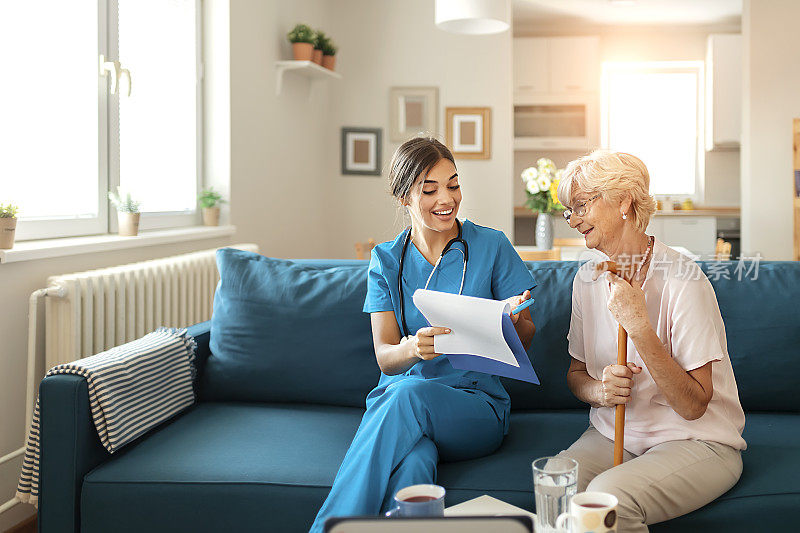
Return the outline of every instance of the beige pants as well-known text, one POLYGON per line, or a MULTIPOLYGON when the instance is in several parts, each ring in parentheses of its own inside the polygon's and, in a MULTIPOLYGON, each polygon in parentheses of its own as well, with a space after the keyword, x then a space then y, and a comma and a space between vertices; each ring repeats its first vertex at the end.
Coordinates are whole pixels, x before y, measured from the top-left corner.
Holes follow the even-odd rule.
POLYGON ((734 486, 742 472, 741 452, 725 444, 696 440, 670 441, 654 446, 638 457, 625 450, 622 465, 613 468, 613 441, 601 434, 591 425, 578 440, 557 455, 574 459, 579 463, 578 491, 599 491, 614 494, 618 499, 618 532, 648 532, 647 525, 678 517, 708 504, 734 486))

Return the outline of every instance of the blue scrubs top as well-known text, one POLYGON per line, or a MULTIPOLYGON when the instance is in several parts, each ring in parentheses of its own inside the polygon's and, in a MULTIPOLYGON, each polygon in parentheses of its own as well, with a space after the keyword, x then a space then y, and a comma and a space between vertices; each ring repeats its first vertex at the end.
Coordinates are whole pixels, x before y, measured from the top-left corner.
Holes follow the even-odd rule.
MULTIPOLYGON (((462 225, 462 237, 467 243, 469 256, 463 290, 463 295, 499 300, 507 299, 535 287, 535 280, 503 232, 474 224, 466 219, 462 225)), ((410 376, 430 380, 456 388, 465 389, 485 397, 504 424, 504 431, 508 431, 509 396, 497 376, 452 368, 445 354, 430 361, 420 361, 404 373, 393 376, 382 374, 378 385, 367 397, 367 408, 392 383, 410 376)), ((368 274, 367 293, 363 311, 368 313, 387 311, 394 311, 402 336, 403 330, 399 312, 400 300, 397 281, 405 230, 393 240, 377 245, 372 251, 368 274)), ((433 267, 411 241, 406 251, 403 272, 403 289, 406 321, 411 335, 429 324, 414 304, 412 297, 416 289, 424 287, 433 267)), ((431 280, 427 289, 458 294, 462 274, 463 254, 453 248, 463 249, 458 242, 446 253, 431 280)))

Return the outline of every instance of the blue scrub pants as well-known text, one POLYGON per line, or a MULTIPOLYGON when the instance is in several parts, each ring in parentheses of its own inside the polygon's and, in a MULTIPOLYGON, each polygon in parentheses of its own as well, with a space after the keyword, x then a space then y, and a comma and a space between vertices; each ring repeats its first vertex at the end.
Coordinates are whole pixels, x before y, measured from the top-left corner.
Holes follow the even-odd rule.
POLYGON ((321 532, 326 518, 335 516, 377 515, 392 508, 394 494, 400 489, 409 485, 436 482, 437 460, 458 461, 487 455, 498 448, 504 438, 504 425, 483 395, 410 376, 387 386, 384 392, 368 402, 367 410, 338 472, 330 492, 311 528, 311 533, 321 532))

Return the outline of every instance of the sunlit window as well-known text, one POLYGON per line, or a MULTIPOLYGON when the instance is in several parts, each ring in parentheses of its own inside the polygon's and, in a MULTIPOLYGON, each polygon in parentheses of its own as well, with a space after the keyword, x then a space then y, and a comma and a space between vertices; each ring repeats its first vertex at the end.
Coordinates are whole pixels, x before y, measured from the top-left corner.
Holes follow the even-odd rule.
POLYGON ((0 70, 4 75, 0 90, 0 202, 19 206, 18 240, 106 233, 116 229, 116 212, 108 206, 107 193, 120 186, 141 203, 141 229, 194 225, 197 221, 197 194, 201 167, 201 63, 200 0, 15 0, 0 3, 0 70))
POLYGON ((131 96, 120 98, 120 185, 142 201, 142 212, 177 212, 193 210, 196 204, 197 156, 197 77, 195 1, 119 0, 119 57, 123 65, 133 73, 131 96))
POLYGON ((27 219, 62 218, 89 218, 98 216, 99 142, 98 121, 98 7, 96 2, 67 2, 51 0, 32 2, 0 2, 0 70, 3 74, 0 92, 0 203, 12 202, 21 207, 20 216, 27 219))
POLYGON ((631 153, 642 159, 647 166, 651 177, 651 193, 660 196, 695 196, 699 191, 703 168, 699 143, 702 138, 702 96, 703 63, 699 61, 687 62, 608 62, 603 65, 601 136, 603 146, 612 150, 631 153))

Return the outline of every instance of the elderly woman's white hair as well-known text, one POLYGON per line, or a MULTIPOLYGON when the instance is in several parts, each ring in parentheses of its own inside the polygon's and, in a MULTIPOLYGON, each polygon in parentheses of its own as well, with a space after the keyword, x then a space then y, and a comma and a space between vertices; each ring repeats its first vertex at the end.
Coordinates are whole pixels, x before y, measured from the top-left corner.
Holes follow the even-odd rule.
POLYGON ((649 173, 644 163, 638 158, 630 154, 603 150, 596 150, 590 154, 570 162, 564 171, 558 187, 557 194, 562 204, 572 206, 574 197, 579 191, 591 195, 600 193, 605 200, 620 201, 629 193, 632 199, 631 211, 632 221, 640 231, 644 231, 656 209, 656 202, 649 192, 649 173))

